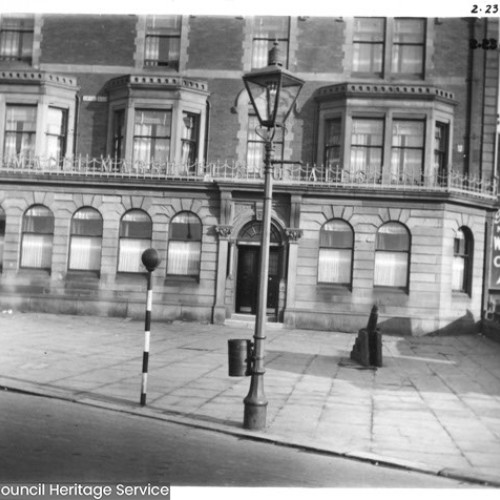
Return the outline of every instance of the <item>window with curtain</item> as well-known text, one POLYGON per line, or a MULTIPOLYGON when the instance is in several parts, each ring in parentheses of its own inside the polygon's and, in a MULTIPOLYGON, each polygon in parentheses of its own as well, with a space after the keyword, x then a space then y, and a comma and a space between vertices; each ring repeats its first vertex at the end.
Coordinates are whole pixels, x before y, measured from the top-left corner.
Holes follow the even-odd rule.
MULTIPOLYGON (((265 141, 257 134, 256 129, 259 125, 259 121, 256 115, 251 114, 248 118, 247 154, 247 168, 249 173, 258 173, 263 171, 265 152, 265 141)), ((283 149, 284 133, 282 127, 276 129, 276 133, 273 141, 274 149, 273 158, 280 161, 283 157, 283 149)))
POLYGON ((88 207, 79 209, 73 216, 71 224, 69 260, 68 270, 100 271, 103 227, 103 222, 101 214, 95 209, 88 207))
POLYGON ((142 253, 147 249, 151 247, 152 235, 152 221, 149 215, 141 209, 132 209, 125 213, 120 222, 119 245, 119 253, 118 272, 141 273, 146 271, 141 259, 142 253))
POLYGON ((446 184, 448 173, 448 124, 437 122, 435 123, 434 146, 434 164, 435 172, 438 177, 439 184, 446 184))
POLYGON ((380 76, 383 72, 384 44, 385 36, 385 18, 355 18, 354 23, 353 52, 353 72, 365 73, 380 76))
POLYGON ((283 67, 288 67, 289 26, 290 22, 288 17, 272 16, 255 16, 254 21, 252 48, 252 69, 266 67, 268 64, 268 54, 276 40, 279 44, 280 51, 283 59, 283 67))
POLYGON ((4 244, 5 234, 6 218, 5 213, 1 207, 0 210, 0 272, 3 268, 3 258, 4 244))
POLYGON ((112 157, 116 160, 120 160, 124 158, 125 148, 125 109, 118 109, 113 112, 113 134, 112 153, 112 157))
POLYGON ((202 225, 200 219, 194 213, 185 211, 177 214, 171 219, 169 230, 169 237, 167 263, 167 275, 190 276, 198 277, 200 271, 201 253, 202 225))
POLYGON ((352 262, 354 242, 354 234, 350 225, 345 221, 338 219, 333 219, 324 224, 320 231, 319 255, 318 260, 318 283, 329 283, 350 285, 352 278, 352 262))
POLYGON ((394 19, 394 32, 392 56, 392 72, 400 74, 417 76, 422 77, 424 72, 425 37, 426 23, 426 19, 394 19))
POLYGON ((422 183, 424 171, 424 152, 425 130, 425 122, 422 120, 394 120, 392 126, 392 145, 391 174, 394 179, 409 181, 416 184, 422 183))
POLYGON ((182 16, 178 15, 163 16, 159 15, 151 15, 146 17, 146 28, 145 49, 144 62, 145 66, 153 66, 168 67, 178 71, 179 68, 180 48, 181 30, 182 16))
POLYGON ((154 162, 165 163, 169 160, 170 147, 171 125, 171 116, 172 114, 170 110, 145 110, 137 109, 135 113, 134 130, 134 147, 133 154, 134 162, 144 162, 148 164, 154 162))
POLYGON ((384 119, 366 118, 353 118, 352 122, 351 143, 351 171, 366 174, 370 176, 378 176, 381 174, 383 153, 384 119))
POLYGON ((40 205, 35 205, 27 210, 23 216, 22 229, 21 252, 21 258, 20 267, 25 268, 32 268, 50 270, 51 266, 53 244, 54 226, 54 217, 51 211, 47 207, 40 205))
POLYGON ((21 156, 25 158, 33 158, 35 154, 36 126, 37 114, 37 107, 29 105, 12 105, 8 104, 6 108, 5 133, 4 142, 4 159, 12 159, 21 156))
POLYGON ((341 118, 326 119, 325 126, 324 151, 324 159, 325 167, 327 170, 327 176, 326 180, 341 181, 342 166, 341 165, 341 118))
POLYGON ((33 51, 34 29, 34 17, 19 17, 8 15, 2 15, 0 19, 0 60, 31 62, 33 51))
POLYGON ((452 290, 465 293, 470 293, 471 291, 472 264, 473 242, 472 234, 469 229, 465 227, 461 227, 457 232, 454 239, 454 250, 452 276, 452 290))
POLYGON ((181 138, 181 145, 182 164, 192 167, 197 163, 199 124, 199 115, 187 112, 183 112, 183 116, 181 138))
POLYGON ((63 159, 66 153, 67 120, 67 110, 54 107, 49 107, 48 109, 46 130, 47 150, 47 157, 56 160, 59 162, 63 159))
POLYGON ((379 286, 399 288, 407 288, 409 275, 410 243, 410 235, 408 230, 403 224, 396 222, 388 222, 380 227, 377 232, 376 239, 375 266, 374 285, 379 286))

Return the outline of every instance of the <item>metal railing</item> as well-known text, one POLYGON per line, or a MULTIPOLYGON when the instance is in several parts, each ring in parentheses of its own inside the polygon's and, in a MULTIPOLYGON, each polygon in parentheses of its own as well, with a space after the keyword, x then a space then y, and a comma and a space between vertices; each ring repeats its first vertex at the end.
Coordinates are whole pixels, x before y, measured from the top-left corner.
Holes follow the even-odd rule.
MULTIPOLYGON (((86 156, 61 159, 36 157, 30 158, 20 157, 5 158, 0 166, 0 176, 4 174, 15 174, 69 177, 74 176, 97 177, 106 177, 119 179, 170 180, 209 182, 220 181, 258 183, 263 182, 262 169, 237 162, 218 161, 188 165, 170 162, 146 162, 140 161, 130 162, 109 157, 94 158, 86 156)), ((339 165, 322 166, 297 162, 275 162, 273 176, 276 183, 296 185, 329 187, 339 189, 353 188, 360 189, 382 189, 403 191, 456 192, 496 200, 498 193, 497 179, 487 180, 468 176, 453 170, 443 174, 425 175, 421 172, 383 173, 381 169, 368 169, 348 170, 339 165)))

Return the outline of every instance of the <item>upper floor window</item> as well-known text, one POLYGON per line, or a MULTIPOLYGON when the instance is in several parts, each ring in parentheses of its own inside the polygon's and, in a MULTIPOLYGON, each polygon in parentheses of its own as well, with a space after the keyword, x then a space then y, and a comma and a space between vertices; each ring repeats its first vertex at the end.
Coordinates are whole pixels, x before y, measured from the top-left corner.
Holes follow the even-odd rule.
POLYGON ((71 270, 78 270, 99 271, 101 262, 101 254, 103 227, 103 222, 101 214, 95 209, 88 207, 79 209, 73 216, 71 223, 69 262, 68 268, 71 270))
POLYGON ((411 183, 419 184, 423 181, 424 167, 425 122, 422 120, 402 120, 398 119, 393 121, 392 126, 392 149, 391 170, 392 178, 399 180, 404 178, 409 179, 411 183))
POLYGON ((22 17, 7 15, 2 15, 0 19, 0 60, 17 61, 22 61, 31 63, 33 52, 34 26, 34 17, 22 17))
POLYGON ((410 249, 410 234, 407 228, 402 224, 398 222, 388 222, 380 227, 377 232, 376 239, 375 266, 374 285, 387 287, 402 288, 406 289, 408 287, 409 271, 410 249))
POLYGON ((178 71, 179 67, 181 30, 182 16, 178 15, 166 16, 153 15, 147 16, 146 23, 146 33, 144 62, 145 66, 167 67, 178 71))
POLYGON ((392 19, 359 17, 354 19, 353 36, 353 53, 352 70, 359 75, 373 76, 388 78, 392 75, 399 77, 423 78, 425 67, 426 19, 416 18, 398 18, 392 19))
POLYGON ((374 74, 381 76, 383 69, 383 64, 385 33, 385 19, 381 18, 355 18, 354 23, 353 52, 353 71, 361 73, 374 74))
POLYGON ((423 19, 394 19, 394 34, 392 56, 392 73, 407 75, 423 76, 424 67, 425 43, 425 35, 426 21, 423 19))
POLYGON ((164 163, 168 161, 170 149, 171 121, 171 111, 167 110, 157 110, 137 109, 135 114, 134 131, 134 148, 133 155, 134 161, 138 161, 148 163, 155 162, 164 163))
POLYGON ((460 227, 457 232, 454 239, 454 250, 452 274, 452 290, 465 293, 471 293, 472 270, 473 242, 473 239, 471 231, 465 227, 460 227))
POLYGON ((68 112, 67 110, 54 107, 50 107, 48 108, 46 136, 47 156, 48 158, 55 159, 59 162, 65 157, 66 151, 67 129, 67 116, 68 112))
POLYGON ((167 264, 167 275, 189 276, 198 277, 200 272, 201 252, 202 228, 201 221, 195 213, 185 211, 177 214, 173 217, 170 223, 167 264))
POLYGON ((290 22, 288 17, 272 16, 255 16, 254 21, 252 48, 252 68, 261 68, 268 65, 268 54, 276 40, 278 42, 283 60, 283 66, 288 67, 289 31, 289 26, 290 22))
POLYGON ((132 209, 125 213, 122 218, 120 224, 120 231, 118 272, 129 272, 138 273, 146 271, 141 260, 142 254, 145 250, 151 247, 152 233, 152 221, 149 215, 141 209, 132 209))
POLYGON ((42 205, 35 205, 28 209, 23 216, 22 228, 21 251, 20 267, 25 268, 33 268, 51 270, 52 253, 54 229, 54 217, 50 209, 42 205))
POLYGON ((320 231, 320 243, 318 263, 318 283, 351 284, 352 274, 352 259, 354 243, 354 236, 352 228, 346 221, 335 219, 324 224, 320 231))
POLYGON ((0 207, 0 272, 3 268, 3 257, 4 245, 5 233, 6 219, 4 210, 0 207))
POLYGON ((6 108, 5 132, 4 143, 4 158, 8 160, 21 156, 25 158, 33 158, 35 154, 36 125, 37 119, 37 107, 29 105, 12 105, 8 104, 6 108))

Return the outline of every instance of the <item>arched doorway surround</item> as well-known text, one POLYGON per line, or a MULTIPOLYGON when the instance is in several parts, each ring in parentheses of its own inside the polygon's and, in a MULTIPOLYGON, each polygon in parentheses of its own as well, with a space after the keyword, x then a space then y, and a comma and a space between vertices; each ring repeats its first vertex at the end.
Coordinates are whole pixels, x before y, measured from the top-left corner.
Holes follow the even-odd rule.
MULTIPOLYGON (((259 268, 261 245, 262 225, 261 221, 251 221, 242 227, 237 237, 237 266, 235 308, 235 313, 254 315, 256 311, 259 282, 259 268)), ((267 315, 269 321, 277 321, 279 315, 280 297, 280 282, 284 276, 284 249, 282 232, 276 224, 272 221, 271 226, 268 284, 267 315)))

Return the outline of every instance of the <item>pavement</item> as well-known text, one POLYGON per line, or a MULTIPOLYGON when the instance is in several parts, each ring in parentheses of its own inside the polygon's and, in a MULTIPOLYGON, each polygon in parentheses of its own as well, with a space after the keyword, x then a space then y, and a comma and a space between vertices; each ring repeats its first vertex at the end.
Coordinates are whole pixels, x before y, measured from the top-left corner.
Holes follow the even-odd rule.
POLYGON ((243 429, 243 400, 248 393, 250 377, 228 377, 228 339, 252 339, 252 324, 234 322, 224 326, 186 322, 152 323, 146 407, 140 405, 142 362, 144 342, 144 323, 130 319, 12 312, 0 312, 0 387, 73 401, 79 403, 208 429, 245 438, 259 440, 492 486, 500 487, 500 345, 481 335, 406 337, 383 335, 383 367, 362 367, 349 358, 356 334, 283 329, 270 324, 267 329, 265 391, 268 400, 267 425, 263 432, 243 429))

